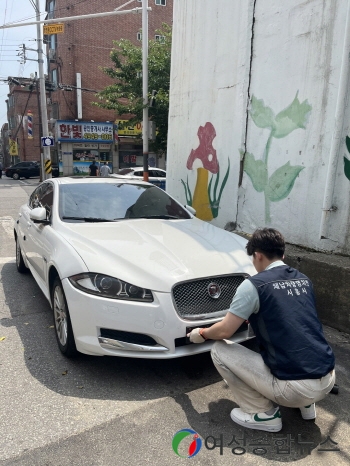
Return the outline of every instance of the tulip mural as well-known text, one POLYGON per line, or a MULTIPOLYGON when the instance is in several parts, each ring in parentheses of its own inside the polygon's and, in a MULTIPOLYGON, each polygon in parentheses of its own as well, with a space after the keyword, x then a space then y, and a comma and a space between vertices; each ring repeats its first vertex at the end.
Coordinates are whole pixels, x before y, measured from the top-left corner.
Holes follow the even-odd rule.
POLYGON ((197 133, 199 140, 199 146, 195 149, 191 151, 186 165, 188 170, 193 170, 193 165, 195 160, 199 160, 203 166, 197 168, 197 179, 194 191, 193 196, 187 179, 186 184, 182 179, 181 181, 184 186, 187 204, 192 206, 196 211, 196 216, 203 220, 210 221, 218 216, 221 197, 229 175, 230 168, 230 164, 228 159, 228 168, 219 189, 220 175, 220 167, 216 151, 213 146, 213 140, 216 136, 216 132, 212 123, 208 122, 204 126, 200 126, 197 133), (210 172, 212 175, 209 182, 210 172))
POLYGON ((312 109, 307 100, 301 103, 298 101, 298 92, 290 105, 275 116, 271 108, 264 105, 264 100, 259 100, 253 96, 251 102, 250 116, 257 127, 270 130, 262 159, 256 160, 253 154, 240 150, 241 156, 244 157, 244 170, 250 178, 254 188, 258 192, 264 192, 265 200, 265 218, 266 222, 271 222, 270 211, 270 203, 279 201, 287 197, 293 188, 296 178, 304 167, 299 165, 291 166, 289 161, 278 169, 269 177, 268 170, 268 158, 273 138, 280 139, 285 137, 298 128, 305 129, 309 115, 312 109))

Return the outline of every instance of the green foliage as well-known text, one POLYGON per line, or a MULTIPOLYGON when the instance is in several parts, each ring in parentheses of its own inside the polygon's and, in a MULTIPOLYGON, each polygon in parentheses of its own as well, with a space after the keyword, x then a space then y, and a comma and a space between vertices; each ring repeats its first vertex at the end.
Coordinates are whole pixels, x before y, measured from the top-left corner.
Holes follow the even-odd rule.
POLYGON ((193 199, 192 198, 192 194, 189 186, 188 179, 188 175, 187 177, 186 184, 181 178, 181 181, 184 187, 185 191, 186 201, 187 205, 192 206, 193 199))
MULTIPOLYGON (((346 177, 350 180, 350 163, 349 159, 347 159, 344 155, 344 173, 346 177)), ((349 153, 350 153, 350 139, 347 135, 346 137, 346 146, 349 153)))
POLYGON ((301 103, 298 101, 298 92, 292 103, 285 109, 278 114, 275 119, 275 128, 273 132, 273 137, 278 138, 283 138, 289 134, 296 129, 299 128, 306 129, 307 120, 312 108, 309 104, 307 100, 301 103))
POLYGON ((252 96, 250 114, 256 126, 263 129, 267 128, 271 129, 272 137, 277 138, 284 138, 293 131, 298 128, 306 129, 307 120, 312 108, 309 104, 307 100, 301 103, 298 98, 298 91, 293 101, 290 105, 275 116, 271 108, 265 105, 263 99, 258 99, 254 96, 252 96))
POLYGON ((215 181, 213 191, 211 194, 212 189, 211 189, 213 178, 214 180, 214 175, 212 175, 211 179, 208 186, 208 195, 212 212, 213 218, 218 217, 220 202, 223 190, 227 182, 229 176, 230 168, 230 160, 228 157, 228 168, 221 184, 218 195, 217 192, 219 184, 220 174, 220 169, 215 176, 215 181))
MULTIPOLYGON (((244 158, 244 170, 251 180, 254 188, 257 192, 264 192, 265 200, 265 220, 270 223, 270 208, 269 203, 279 201, 287 197, 293 188, 296 178, 304 167, 300 166, 291 166, 289 160, 286 164, 279 168, 269 177, 268 172, 268 159, 271 143, 274 138, 279 139, 285 137, 298 128, 305 129, 309 115, 312 109, 307 100, 300 103, 297 92, 295 97, 291 104, 275 116, 273 110, 269 107, 265 105, 262 99, 258 99, 252 96, 250 114, 253 121, 257 127, 270 130, 270 132, 265 148, 262 160, 256 160, 253 154, 245 152, 241 150, 241 158, 244 158)), ((345 174, 350 180, 350 161, 344 158, 344 168, 345 174)), ((346 143, 350 153, 350 139, 346 138, 346 143)))
POLYGON ((274 114, 271 108, 264 105, 264 101, 262 99, 258 99, 253 95, 252 97, 250 114, 256 126, 260 128, 267 128, 274 129, 274 114))
POLYGON ((254 189, 258 192, 263 192, 267 184, 268 180, 268 174, 267 167, 262 160, 255 160, 254 155, 250 153, 246 153, 245 156, 244 166, 244 170, 250 178, 252 182, 254 189))
POLYGON ((273 173, 269 179, 268 185, 265 190, 265 194, 268 199, 272 202, 276 202, 281 200, 287 197, 291 191, 294 185, 296 179, 299 174, 304 167, 300 166, 291 166, 289 160, 286 164, 279 168, 273 173))
MULTIPOLYGON (((116 111, 116 116, 133 115, 127 125, 133 125, 142 122, 143 116, 142 67, 142 46, 135 46, 130 40, 114 41, 114 47, 109 55, 115 67, 107 67, 101 68, 103 72, 116 81, 97 94, 98 102, 94 102, 95 106, 116 111)), ((157 90, 154 107, 149 107, 149 116, 156 124, 157 131, 156 140, 150 143, 150 150, 161 154, 166 152, 168 121, 170 74, 171 48, 172 31, 170 26, 164 23, 157 33, 165 38, 161 41, 149 40, 148 62, 149 98, 153 90, 157 90)))

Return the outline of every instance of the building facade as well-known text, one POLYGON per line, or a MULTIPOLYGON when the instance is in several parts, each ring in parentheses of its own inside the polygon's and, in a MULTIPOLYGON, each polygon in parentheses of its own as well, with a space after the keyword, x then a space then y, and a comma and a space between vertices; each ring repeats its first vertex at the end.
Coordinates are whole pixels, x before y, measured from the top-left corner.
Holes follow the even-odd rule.
MULTIPOLYGON (((85 125, 85 129, 89 127, 114 124, 118 117, 115 112, 96 107, 91 104, 97 101, 96 93, 114 82, 100 68, 111 67, 113 63, 110 58, 110 53, 114 45, 113 41, 128 39, 136 45, 142 45, 142 14, 127 14, 125 15, 85 19, 64 23, 64 32, 46 36, 48 63, 48 79, 56 85, 57 91, 51 93, 48 109, 48 119, 54 122, 50 128, 56 137, 56 145, 52 155, 53 160, 59 158, 62 173, 66 175, 72 171, 84 173, 82 162, 94 160, 98 162, 107 161, 115 172, 121 166, 142 165, 142 147, 135 138, 136 130, 119 132, 118 139, 114 135, 111 141, 98 142, 90 138, 90 131, 75 131, 76 138, 67 143, 57 136, 65 128, 61 125, 78 126, 85 125)), ((47 0, 46 7, 49 19, 56 19, 59 24, 59 17, 77 16, 112 11, 125 4, 125 0, 106 0, 102 2, 81 2, 73 3, 69 0, 47 0)), ((163 23, 172 24, 173 0, 149 0, 149 6, 153 9, 149 13, 149 39, 155 38, 163 23)), ((122 9, 142 8, 142 2, 136 0, 122 9)), ((98 139, 102 135, 96 130, 94 133, 98 139)))
POLYGON ((11 78, 19 84, 15 84, 13 81, 9 80, 9 92, 7 101, 7 117, 8 121, 7 142, 3 139, 3 144, 7 148, 7 160, 4 162, 6 166, 11 165, 20 161, 40 161, 41 147, 41 127, 38 95, 35 80, 28 78, 11 78))

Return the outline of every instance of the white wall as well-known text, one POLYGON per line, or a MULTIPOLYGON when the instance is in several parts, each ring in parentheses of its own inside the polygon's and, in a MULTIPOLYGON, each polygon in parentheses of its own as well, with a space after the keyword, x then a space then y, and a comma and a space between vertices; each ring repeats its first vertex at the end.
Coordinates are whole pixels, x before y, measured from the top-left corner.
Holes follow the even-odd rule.
MULTIPOLYGON (((349 134, 349 104, 337 120, 337 105, 349 96, 343 95, 340 87, 349 0, 286 0, 279 2, 272 0, 256 0, 254 9, 254 1, 233 0, 175 0, 167 166, 167 190, 185 203, 186 199, 183 183, 187 181, 193 199, 197 178, 197 168, 202 166, 201 159, 196 159, 191 170, 185 166, 192 149, 199 153, 212 152, 202 143, 199 150, 198 129, 210 121, 216 132, 213 144, 220 168, 219 190, 230 159, 230 173, 217 210, 212 204, 213 198, 199 212, 211 212, 214 218, 204 218, 223 228, 228 221, 234 221, 240 230, 251 233, 256 227, 271 226, 281 230, 289 242, 318 249, 349 253, 350 182, 344 173, 344 155, 350 159, 345 143, 345 136, 349 134), (336 146, 334 194, 331 188, 332 204, 338 209, 327 214, 323 230, 327 239, 320 239, 320 228, 323 214, 322 210, 331 154, 336 146), (244 155, 244 172, 240 174, 243 166, 240 162, 240 149, 244 155)), ((196 203, 206 204, 205 191, 202 187, 196 203)), ((209 173, 209 180, 213 176, 212 189, 217 175, 209 173)))

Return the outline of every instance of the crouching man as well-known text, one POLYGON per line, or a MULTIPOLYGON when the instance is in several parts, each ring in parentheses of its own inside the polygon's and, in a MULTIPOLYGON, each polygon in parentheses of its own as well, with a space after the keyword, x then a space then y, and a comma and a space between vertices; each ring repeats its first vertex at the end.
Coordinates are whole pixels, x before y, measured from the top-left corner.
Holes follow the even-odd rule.
POLYGON ((303 419, 315 419, 316 415, 315 403, 323 399, 331 390, 335 382, 334 366, 335 362, 333 353, 324 336, 321 323, 317 315, 312 284, 308 277, 283 262, 285 246, 284 237, 275 229, 265 228, 254 232, 246 246, 248 255, 252 257, 254 266, 258 273, 244 281, 237 290, 227 314, 223 320, 208 328, 195 328, 188 335, 193 343, 201 343, 208 339, 217 340, 210 353, 215 366, 233 392, 233 397, 239 407, 231 410, 231 418, 235 423, 248 428, 274 432, 281 431, 282 421, 279 405, 300 409, 303 419), (238 344, 225 340, 233 335, 245 320, 249 321, 255 333, 261 354, 252 351, 238 344))

